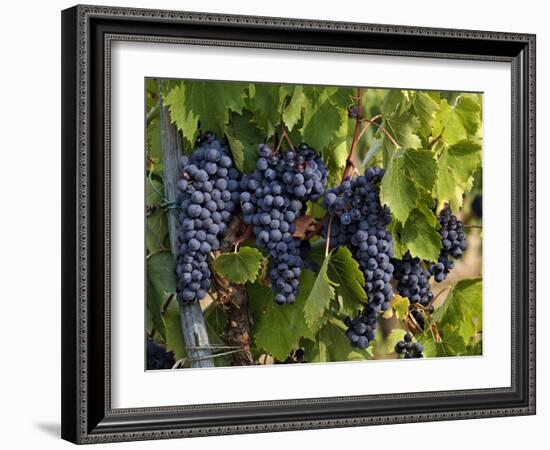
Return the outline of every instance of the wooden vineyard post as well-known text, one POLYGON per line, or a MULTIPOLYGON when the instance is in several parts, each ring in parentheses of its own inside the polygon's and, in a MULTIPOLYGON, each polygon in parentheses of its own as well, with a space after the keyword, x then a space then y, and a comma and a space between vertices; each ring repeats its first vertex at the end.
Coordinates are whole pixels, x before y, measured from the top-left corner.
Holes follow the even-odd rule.
MULTIPOLYGON (((178 302, 182 331, 190 360, 191 367, 214 367, 204 316, 199 302, 185 303, 178 302)), ((159 106, 164 178, 165 200, 170 205, 178 199, 177 184, 180 178, 180 155, 182 155, 182 140, 175 126, 170 121, 168 109, 162 105, 162 96, 159 81, 159 106)), ((168 224, 171 252, 176 260, 178 252, 178 234, 179 226, 177 209, 172 208, 168 210, 168 224)))

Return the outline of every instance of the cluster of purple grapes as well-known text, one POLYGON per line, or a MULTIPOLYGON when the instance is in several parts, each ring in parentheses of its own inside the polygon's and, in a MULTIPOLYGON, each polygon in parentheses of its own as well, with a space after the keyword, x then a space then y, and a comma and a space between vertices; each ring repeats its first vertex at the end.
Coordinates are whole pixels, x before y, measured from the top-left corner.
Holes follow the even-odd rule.
POLYGON ((403 355, 403 358, 407 359, 414 358, 422 358, 423 354, 422 353, 424 349, 421 343, 417 342, 412 343, 412 336, 410 333, 406 333, 403 340, 397 342, 395 346, 395 352, 400 355, 403 355))
POLYGON ((365 277, 365 287, 368 298, 367 304, 362 312, 355 317, 345 319, 347 329, 346 334, 352 346, 365 349, 374 338, 374 333, 379 313, 388 310, 393 293, 390 283, 394 269, 391 259, 393 255, 393 245, 392 236, 388 229, 391 219, 390 211, 380 203, 380 182, 385 171, 378 167, 371 167, 366 170, 364 175, 351 180, 347 179, 340 185, 326 190, 324 194, 324 207, 330 214, 330 220, 324 231, 332 247, 344 246, 348 247, 359 264, 365 277))
POLYGON ((457 259, 461 257, 463 253, 467 248, 467 243, 462 223, 452 212, 447 204, 439 213, 438 220, 440 226, 439 233, 441 237, 441 252, 437 263, 430 265, 429 270, 436 282, 441 282, 446 279, 449 272, 454 266, 453 258, 457 259))
POLYGON ((149 339, 147 343, 147 370, 170 369, 175 365, 175 359, 173 353, 167 351, 165 346, 157 343, 153 340, 149 339))
POLYGON ((425 269, 422 261, 416 257, 412 257, 408 251, 401 259, 393 259, 392 261, 395 268, 393 276, 397 281, 397 291, 401 296, 406 297, 410 300, 411 305, 418 303, 423 306, 427 306, 432 300, 433 296, 429 282, 431 275, 429 271, 425 269))
POLYGON ((306 144, 299 145, 296 152, 288 151, 283 154, 275 154, 267 145, 263 144, 258 147, 258 158, 255 172, 243 176, 240 182, 240 201, 245 223, 253 226, 257 245, 268 252, 271 262, 269 277, 273 289, 276 293, 275 300, 277 304, 290 304, 294 302, 298 289, 300 275, 304 264, 301 254, 301 240, 292 238, 296 228, 294 221, 303 213, 307 201, 317 201, 323 193, 327 180, 327 169, 315 151, 306 144))
POLYGON ((240 173, 234 168, 227 144, 217 139, 214 133, 207 132, 197 140, 197 144, 189 158, 181 157, 182 177, 178 183, 180 195, 179 201, 181 209, 179 216, 180 229, 179 234, 179 248, 176 267, 177 283, 177 297, 180 302, 186 303, 202 300, 211 285, 211 273, 206 259, 210 252, 219 248, 219 238, 227 231, 227 224, 231 219, 238 203, 240 173))

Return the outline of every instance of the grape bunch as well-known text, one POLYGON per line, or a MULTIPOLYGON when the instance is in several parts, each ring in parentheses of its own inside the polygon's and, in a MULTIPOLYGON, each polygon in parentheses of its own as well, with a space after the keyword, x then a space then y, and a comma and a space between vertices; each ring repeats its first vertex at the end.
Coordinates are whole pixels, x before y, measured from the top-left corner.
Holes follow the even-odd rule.
POLYGON ((203 299, 211 284, 211 273, 207 261, 208 254, 220 247, 219 238, 227 231, 227 223, 231 220, 239 199, 239 187, 240 173, 235 169, 226 143, 216 138, 215 134, 207 132, 197 140, 197 145, 190 156, 181 158, 182 176, 177 185, 180 193, 179 234, 179 245, 176 268, 177 282, 177 297, 180 302, 187 303, 203 299))
POLYGON ((261 144, 258 148, 258 157, 255 172, 243 176, 240 182, 240 201, 245 223, 252 225, 257 245, 268 252, 271 262, 269 277, 273 289, 276 293, 275 300, 277 304, 290 304, 294 302, 297 293, 303 262, 302 253, 308 250, 301 246, 301 240, 292 237, 296 228, 294 221, 304 212, 307 200, 317 201, 323 193, 327 180, 327 169, 315 151, 306 144, 299 145, 296 151, 288 151, 283 154, 274 153, 267 145, 261 144))
POLYGON ((453 258, 456 259, 460 258, 467 247, 467 243, 462 223, 452 212, 447 204, 439 213, 438 220, 440 226, 439 233, 441 237, 441 250, 437 264, 431 264, 429 268, 430 273, 433 275, 436 282, 441 282, 446 279, 449 272, 454 266, 453 258))
POLYGON ((349 340, 351 345, 360 349, 366 349, 373 340, 374 340, 378 314, 371 311, 368 313, 364 310, 363 313, 357 315, 352 318, 347 316, 343 321, 347 328, 345 334, 349 340))
POLYGON ((157 343, 153 340, 149 339, 147 343, 147 370, 170 369, 175 365, 175 359, 173 353, 167 351, 165 346, 157 343))
POLYGON ((345 179, 341 185, 325 190, 323 205, 330 215, 330 220, 325 229, 325 235, 330 241, 331 247, 345 246, 349 248, 365 276, 365 287, 368 298, 367 304, 363 311, 355 317, 345 319, 347 328, 346 335, 353 346, 363 349, 373 340, 378 314, 388 309, 393 293, 390 283, 394 269, 391 259, 393 255, 393 245, 392 236, 387 228, 391 221, 391 216, 388 208, 380 204, 380 182, 385 171, 377 166, 366 169, 364 176, 353 179, 345 179))
POLYGON ((421 343, 417 342, 412 343, 412 336, 410 333, 406 333, 403 340, 397 342, 395 346, 395 352, 400 355, 402 355, 404 359, 417 358, 422 358, 423 354, 422 353, 424 349, 421 343))
POLYGON ((429 281, 431 275, 429 271, 425 269, 421 260, 416 257, 412 257, 408 251, 401 260, 397 259, 392 260, 395 269, 392 277, 397 280, 397 290, 400 295, 409 299, 411 304, 418 303, 423 306, 427 306, 433 298, 429 281))

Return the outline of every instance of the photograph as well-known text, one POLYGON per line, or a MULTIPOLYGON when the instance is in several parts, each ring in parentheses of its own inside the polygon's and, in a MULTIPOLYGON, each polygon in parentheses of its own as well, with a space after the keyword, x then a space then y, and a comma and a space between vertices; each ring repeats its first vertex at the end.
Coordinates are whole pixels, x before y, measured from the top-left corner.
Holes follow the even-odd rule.
POLYGON ((489 6, 476 5, 477 14, 440 15, 437 8, 423 8, 424 22, 404 8, 347 9, 325 15, 294 3, 288 9, 277 3, 271 12, 255 3, 256 11, 232 11, 225 3, 185 10, 93 5, 70 6, 61 12, 61 234, 61 314, 47 326, 60 331, 61 369, 50 372, 61 392, 61 438, 75 444, 165 440, 270 433, 267 446, 280 447, 274 434, 304 436, 289 446, 309 442, 317 430, 330 428, 352 442, 364 426, 370 443, 387 447, 387 425, 406 434, 393 440, 405 443, 411 427, 453 448, 465 447, 461 435, 494 446, 494 435, 517 444, 504 421, 534 430, 542 420, 537 415, 536 292, 536 133, 538 32, 546 32, 541 17, 517 8, 495 21, 489 6))
POLYGON ((144 180, 146 196, 144 207, 146 285, 145 290, 144 370, 171 370, 188 368, 306 364, 453 357, 479 357, 483 355, 483 93, 412 89, 407 87, 337 86, 147 77, 144 81, 144 180), (189 333, 200 336, 198 345, 186 338, 189 333))

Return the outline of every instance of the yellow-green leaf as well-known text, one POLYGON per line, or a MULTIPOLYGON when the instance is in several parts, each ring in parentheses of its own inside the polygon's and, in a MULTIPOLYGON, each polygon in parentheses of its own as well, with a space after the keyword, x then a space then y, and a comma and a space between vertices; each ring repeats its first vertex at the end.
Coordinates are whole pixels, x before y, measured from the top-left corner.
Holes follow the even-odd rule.
POLYGON ((441 207, 447 201, 454 212, 462 206, 463 198, 463 194, 471 190, 473 183, 473 176, 476 171, 481 165, 481 146, 475 142, 469 141, 461 141, 454 145, 443 149, 438 161, 438 168, 437 177, 435 185, 435 193, 441 207))
POLYGON ((252 282, 256 279, 260 269, 263 257, 260 251, 254 248, 248 247, 240 247, 238 251, 229 253, 221 254, 214 260, 213 265, 216 271, 232 282, 242 284, 248 281, 252 282))

